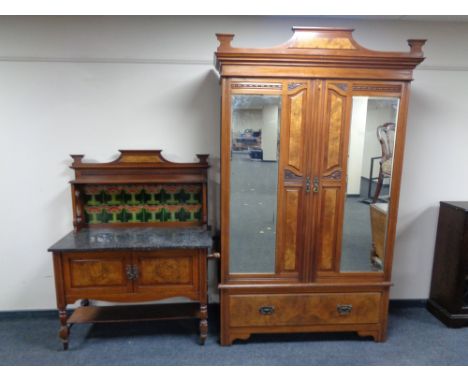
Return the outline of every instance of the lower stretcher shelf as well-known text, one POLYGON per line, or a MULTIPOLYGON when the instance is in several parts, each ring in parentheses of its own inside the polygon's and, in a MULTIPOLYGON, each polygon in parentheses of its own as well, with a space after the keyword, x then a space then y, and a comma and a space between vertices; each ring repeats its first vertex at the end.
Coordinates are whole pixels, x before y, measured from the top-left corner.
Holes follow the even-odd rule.
POLYGON ((90 323, 129 322, 144 321, 180 319, 199 318, 199 313, 200 309, 199 304, 193 303, 179 303, 177 304, 164 304, 142 305, 97 306, 86 306, 77 308, 67 320, 68 324, 90 323))

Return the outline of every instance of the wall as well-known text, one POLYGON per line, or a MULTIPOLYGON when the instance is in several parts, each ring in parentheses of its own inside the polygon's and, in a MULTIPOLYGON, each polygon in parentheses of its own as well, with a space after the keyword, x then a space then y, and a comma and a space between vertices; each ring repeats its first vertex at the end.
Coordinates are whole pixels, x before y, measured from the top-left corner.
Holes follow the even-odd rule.
MULTIPOLYGON (((370 49, 407 50, 406 38, 429 38, 425 51, 428 60, 416 72, 411 96, 393 277, 392 299, 426 298, 428 294, 439 200, 466 200, 468 193, 468 174, 464 169, 468 159, 466 122, 468 118, 466 84, 468 80, 468 51, 464 48, 468 27, 466 23, 392 21, 343 18, 266 17, 10 17, 0 17, 0 160, 2 215, 0 225, 0 310, 55 308, 55 299, 51 256, 45 249, 72 228, 68 181, 72 178, 68 153, 84 153, 88 159, 102 161, 114 159, 119 148, 161 148, 171 161, 194 161, 194 153, 210 153, 212 167, 210 183, 211 222, 219 222, 219 214, 213 206, 219 204, 219 83, 211 61, 217 44, 214 34, 218 32, 236 32, 235 45, 249 47, 273 46, 289 39, 292 25, 339 26, 355 28, 356 40, 370 49)), ((216 282, 211 278, 212 296, 216 282)))
POLYGON ((262 110, 262 133, 261 144, 262 150, 263 160, 270 161, 277 161, 278 155, 278 140, 279 132, 278 128, 279 124, 279 110, 277 105, 265 105, 262 110))
POLYGON ((353 98, 350 127, 350 137, 347 170, 347 195, 357 195, 361 194, 361 181, 365 143, 366 131, 366 123, 368 107, 368 97, 356 96, 353 98))

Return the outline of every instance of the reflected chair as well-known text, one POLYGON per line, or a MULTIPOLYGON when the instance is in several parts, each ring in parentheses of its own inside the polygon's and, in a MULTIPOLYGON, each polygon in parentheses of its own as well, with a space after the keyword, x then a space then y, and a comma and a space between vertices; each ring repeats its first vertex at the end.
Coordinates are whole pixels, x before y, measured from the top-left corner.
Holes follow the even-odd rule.
POLYGON ((382 155, 380 161, 380 165, 379 174, 377 182, 376 189, 373 198, 372 203, 376 203, 378 201, 379 197, 383 184, 384 178, 391 178, 392 172, 393 153, 395 134, 395 123, 386 123, 377 127, 377 137, 380 143, 381 147, 382 155))

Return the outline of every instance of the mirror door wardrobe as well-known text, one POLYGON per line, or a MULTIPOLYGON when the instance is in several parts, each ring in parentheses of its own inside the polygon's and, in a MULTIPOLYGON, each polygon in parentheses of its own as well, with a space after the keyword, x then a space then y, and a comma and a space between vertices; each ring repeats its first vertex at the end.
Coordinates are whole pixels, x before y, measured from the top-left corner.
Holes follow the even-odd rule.
POLYGON ((294 28, 294 36, 286 44, 270 49, 244 49, 231 47, 232 35, 217 35, 220 43, 216 56, 222 88, 221 180, 221 344, 228 345, 237 339, 246 339, 253 333, 328 331, 350 331, 382 341, 386 338, 388 303, 409 92, 412 70, 423 58, 421 49, 424 40, 409 40, 411 51, 407 53, 390 53, 370 51, 358 45, 351 36, 351 30, 326 28, 294 28))

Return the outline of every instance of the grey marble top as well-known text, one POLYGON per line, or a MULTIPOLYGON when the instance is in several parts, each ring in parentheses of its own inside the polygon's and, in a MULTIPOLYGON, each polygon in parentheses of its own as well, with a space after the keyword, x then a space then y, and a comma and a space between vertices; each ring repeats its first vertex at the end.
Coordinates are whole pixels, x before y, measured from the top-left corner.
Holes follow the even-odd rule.
POLYGON ((203 228, 199 227, 192 228, 120 228, 98 229, 83 229, 77 232, 72 231, 48 249, 48 251, 78 251, 101 250, 130 249, 147 250, 166 248, 210 248, 212 245, 212 240, 210 232, 203 228))

